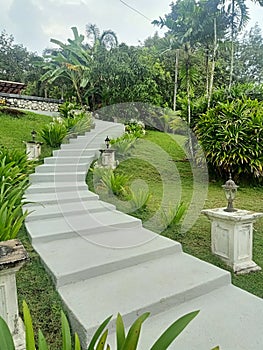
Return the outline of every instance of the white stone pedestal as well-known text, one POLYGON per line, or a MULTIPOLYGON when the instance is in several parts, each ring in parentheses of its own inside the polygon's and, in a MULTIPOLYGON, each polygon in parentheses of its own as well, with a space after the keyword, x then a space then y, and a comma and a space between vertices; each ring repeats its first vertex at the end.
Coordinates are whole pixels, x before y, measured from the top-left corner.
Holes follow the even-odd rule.
POLYGON ((102 153, 101 151, 101 163, 103 167, 112 168, 110 169, 115 169, 116 167, 115 154, 115 150, 110 149, 106 149, 105 151, 104 149, 102 153))
POLYGON ((26 144, 26 151, 28 160, 38 160, 39 157, 41 153, 41 147, 42 143, 40 142, 32 141, 23 142, 26 144))
POLYGON ((8 326, 12 334, 15 343, 16 349, 21 349, 25 348, 24 339, 24 332, 22 322, 19 317, 18 310, 17 296, 16 279, 16 273, 22 266, 28 258, 28 256, 23 246, 19 240, 15 239, 7 241, 0 242, 0 316, 4 319, 8 326))
POLYGON ((232 267, 233 271, 238 274, 243 274, 262 269, 252 260, 253 238, 253 224, 258 218, 263 217, 263 213, 259 213, 243 210, 238 210, 234 212, 225 212, 223 208, 218 208, 216 209, 212 209, 202 210, 202 213, 206 215, 211 222, 211 244, 212 252, 226 262, 226 264, 232 267))

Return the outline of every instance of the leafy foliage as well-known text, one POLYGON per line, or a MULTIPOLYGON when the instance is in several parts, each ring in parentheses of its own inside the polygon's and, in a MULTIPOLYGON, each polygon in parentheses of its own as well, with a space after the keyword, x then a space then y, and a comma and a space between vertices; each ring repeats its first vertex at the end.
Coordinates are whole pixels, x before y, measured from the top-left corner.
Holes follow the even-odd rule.
POLYGON ((102 176, 101 181, 102 185, 106 188, 108 192, 118 196, 119 195, 121 195, 126 194, 126 190, 127 184, 129 180, 129 176, 122 174, 115 173, 113 170, 107 170, 102 176))
POLYGON ((51 147, 56 148, 60 146, 67 134, 67 129, 63 122, 60 121, 54 118, 53 122, 50 123, 43 127, 42 132, 41 130, 41 135, 45 142, 51 147))
POLYGON ((147 204, 151 198, 151 193, 148 193, 150 192, 146 190, 141 188, 136 190, 129 189, 128 199, 131 206, 131 210, 134 211, 143 210, 146 208, 147 204))
POLYGON ((27 175, 31 171, 32 167, 29 161, 27 161, 26 155, 17 151, 10 151, 3 147, 0 151, 0 176, 1 180, 0 193, 0 240, 8 240, 16 237, 22 225, 25 218, 28 214, 27 210, 22 214, 23 196, 24 192, 28 185, 27 175))
POLYGON ((178 227, 183 216, 184 215, 187 208, 187 207, 183 202, 176 206, 175 206, 171 204, 169 206, 167 209, 162 211, 161 215, 161 219, 164 226, 164 227, 168 228, 172 226, 178 227))
POLYGON ((239 99, 234 101, 225 103, 220 103, 215 107, 207 112, 199 121, 196 130, 199 139, 206 155, 207 161, 212 171, 214 171, 218 174, 223 175, 230 171, 235 175, 241 177, 248 177, 252 175, 256 178, 260 178, 263 174, 262 170, 263 158, 263 145, 262 141, 263 131, 263 103, 256 100, 245 99, 241 100, 239 99))

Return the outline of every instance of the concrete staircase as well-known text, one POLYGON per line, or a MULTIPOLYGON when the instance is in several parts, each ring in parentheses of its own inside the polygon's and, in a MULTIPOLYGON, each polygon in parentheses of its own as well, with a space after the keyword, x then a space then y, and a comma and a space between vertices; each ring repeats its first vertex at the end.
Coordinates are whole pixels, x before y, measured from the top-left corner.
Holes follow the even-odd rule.
MULTIPOLYGON (((95 129, 85 135, 71 140, 69 144, 62 145, 61 149, 53 152, 54 156, 46 159, 44 164, 36 168, 36 172, 30 176, 31 185, 27 191, 26 198, 32 202, 24 207, 32 211, 26 221, 26 226, 33 245, 53 279, 58 291, 66 306, 73 329, 78 332, 84 347, 98 326, 107 317, 113 313, 109 331, 114 332, 117 311, 122 314, 127 328, 142 312, 151 311, 151 317, 144 323, 140 343, 140 350, 147 350, 164 330, 175 320, 185 313, 195 310, 202 310, 197 317, 170 347, 170 349, 191 350, 206 350, 220 344, 220 350, 263 350, 263 304, 262 300, 231 285, 230 274, 225 271, 182 252, 181 245, 156 234, 142 227, 141 221, 125 214, 118 212, 113 205, 100 201, 97 195, 89 191, 85 182, 86 173, 92 161, 97 157, 98 149, 102 147, 106 136, 115 137, 123 133, 123 125, 97 120, 95 129)), ((113 332, 110 336, 110 342, 115 346, 113 332)))

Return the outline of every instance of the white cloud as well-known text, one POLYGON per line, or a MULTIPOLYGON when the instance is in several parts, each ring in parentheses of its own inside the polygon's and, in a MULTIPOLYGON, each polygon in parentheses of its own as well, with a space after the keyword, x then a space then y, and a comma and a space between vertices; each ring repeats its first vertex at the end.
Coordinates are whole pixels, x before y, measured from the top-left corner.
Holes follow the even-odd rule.
MULTIPOLYGON (((72 37, 71 27, 76 25, 80 33, 85 33, 85 25, 90 23, 95 24, 102 30, 112 29, 117 35, 120 42, 125 42, 131 45, 136 45, 140 41, 153 34, 158 28, 152 26, 148 20, 123 4, 120 0, 0 0, 1 11, 0 16, 0 31, 5 29, 8 34, 13 34, 17 42, 24 44, 29 50, 41 52, 47 47, 51 47, 50 38, 56 38, 66 43, 67 38, 72 37)), ((170 11, 169 5, 173 0, 126 0, 124 1, 139 11, 152 20, 157 19, 170 11)), ((249 3, 251 10, 252 23, 257 21, 263 30, 263 8, 249 3)))

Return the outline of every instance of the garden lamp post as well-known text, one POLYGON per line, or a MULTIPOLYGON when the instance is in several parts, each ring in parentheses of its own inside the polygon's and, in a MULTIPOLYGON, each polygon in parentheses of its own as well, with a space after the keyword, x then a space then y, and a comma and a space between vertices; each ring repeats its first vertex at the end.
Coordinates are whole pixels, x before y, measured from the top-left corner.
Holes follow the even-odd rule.
POLYGON ((105 140, 106 148, 109 149, 110 142, 110 138, 107 136, 105 140))
POLYGON ((32 140, 35 141, 35 136, 36 138, 37 132, 34 130, 33 129, 31 133, 32 137, 32 140))
POLYGON ((224 209, 224 211, 229 212, 235 212, 236 210, 233 206, 233 202, 235 198, 238 186, 235 183, 232 179, 231 174, 230 172, 229 177, 229 181, 228 179, 224 185, 222 185, 222 186, 225 192, 225 195, 228 202, 227 208, 224 209))

